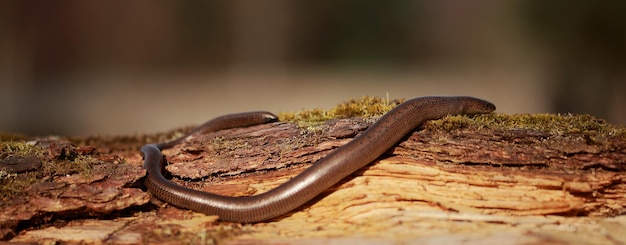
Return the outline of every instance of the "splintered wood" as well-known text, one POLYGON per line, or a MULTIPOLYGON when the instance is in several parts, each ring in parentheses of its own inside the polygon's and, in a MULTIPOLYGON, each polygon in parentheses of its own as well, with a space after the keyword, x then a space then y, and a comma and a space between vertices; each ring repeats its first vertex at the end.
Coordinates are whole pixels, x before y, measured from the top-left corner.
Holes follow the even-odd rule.
MULTIPOLYGON (((487 214, 518 215, 537 215, 556 214, 568 216, 582 215, 589 216, 608 216, 624 213, 625 200, 624 147, 623 139, 616 138, 604 145, 587 145, 576 135, 550 135, 546 133, 513 130, 509 132, 470 128, 459 128, 450 131, 434 130, 422 130, 414 133, 377 162, 370 165, 348 178, 350 185, 364 185, 372 188, 359 194, 365 200, 369 196, 382 197, 387 196, 406 205, 421 202, 452 212, 469 212, 487 214), (606 202, 607 198, 614 201, 606 202)), ((171 153, 169 169, 174 175, 194 179, 223 175, 230 177, 210 179, 216 184, 198 183, 200 189, 226 195, 244 196, 262 193, 286 181, 317 160, 346 143, 369 123, 364 120, 345 119, 330 121, 313 132, 302 131, 292 124, 265 125, 197 137, 165 153, 171 153)), ((339 190, 346 185, 338 185, 339 190)), ((338 190, 328 190, 332 194, 338 190)))
MULTIPOLYGON (((427 123, 377 160, 353 174, 302 207, 270 221, 254 224, 237 224, 218 221, 216 216, 209 216, 170 206, 153 198, 152 204, 145 204, 145 198, 126 199, 121 205, 119 197, 142 186, 132 183, 137 177, 128 177, 129 184, 121 186, 119 177, 113 178, 105 173, 93 173, 89 180, 79 181, 72 176, 54 178, 53 183, 64 183, 75 188, 55 187, 64 194, 50 197, 61 201, 83 200, 70 209, 59 209, 54 206, 28 208, 29 216, 20 220, 15 217, 20 210, 10 204, 2 205, 3 228, 10 230, 18 229, 14 222, 33 223, 33 228, 23 228, 11 237, 13 241, 70 241, 124 243, 160 243, 172 241, 197 244, 204 243, 260 244, 379 243, 391 242, 436 243, 526 244, 531 243, 588 244, 626 243, 626 149, 626 138, 622 135, 605 135, 600 139, 590 139, 588 134, 544 131, 525 128, 501 128, 466 125, 444 130, 427 123), (62 213, 82 217, 84 221, 70 220, 61 226, 41 226, 35 211, 44 212, 54 217, 57 208, 62 213), (95 210, 120 210, 127 214, 103 220, 86 218, 95 210), (107 199, 118 204, 107 208, 94 207, 95 203, 107 203, 107 199), (75 238, 79 231, 92 238, 75 238), (114 189, 96 188, 116 184, 114 189), (64 237, 62 233, 74 233, 64 237)), ((263 193, 287 181, 334 150, 350 141, 376 120, 352 118, 330 120, 319 126, 303 129, 294 124, 281 122, 199 135, 163 152, 170 165, 166 167, 175 183, 186 187, 228 196, 248 196, 263 193)), ((106 150, 106 145, 100 146, 100 159, 116 159, 109 156, 123 156, 124 160, 115 164, 129 166, 127 171, 131 175, 141 169, 142 162, 137 150, 140 144, 136 143, 134 150, 106 150)), ((33 200, 36 196, 26 196, 19 200, 33 200)))

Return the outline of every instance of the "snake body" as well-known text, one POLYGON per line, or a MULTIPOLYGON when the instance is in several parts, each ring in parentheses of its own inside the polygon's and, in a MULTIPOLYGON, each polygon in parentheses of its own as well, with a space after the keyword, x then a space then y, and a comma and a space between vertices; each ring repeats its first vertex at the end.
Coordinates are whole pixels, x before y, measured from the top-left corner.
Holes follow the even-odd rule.
POLYGON ((167 203, 211 215, 219 215, 220 220, 246 223, 264 221, 284 214, 304 204, 352 173, 378 158, 405 136, 427 120, 439 119, 448 115, 462 114, 466 115, 490 113, 496 109, 494 104, 477 98, 456 96, 457 97, 422 97, 409 100, 401 104, 383 116, 374 124, 350 142, 332 152, 292 179, 270 191, 255 196, 243 197, 233 197, 217 195, 183 187, 168 180, 162 175, 163 165, 163 157, 161 150, 174 146, 187 138, 190 134, 211 132, 231 128, 249 126, 277 121, 277 116, 268 112, 255 112, 227 115, 211 120, 190 133, 173 141, 157 144, 149 144, 142 147, 141 152, 144 157, 144 166, 147 170, 146 186, 153 195, 167 203))

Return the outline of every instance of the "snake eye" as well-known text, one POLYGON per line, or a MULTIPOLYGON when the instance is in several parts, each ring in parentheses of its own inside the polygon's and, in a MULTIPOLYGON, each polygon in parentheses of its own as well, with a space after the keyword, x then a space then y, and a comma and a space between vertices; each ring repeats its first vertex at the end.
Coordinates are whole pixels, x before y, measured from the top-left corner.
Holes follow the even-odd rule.
POLYGON ((265 119, 266 124, 267 123, 274 122, 278 121, 278 117, 276 115, 269 113, 268 113, 264 115, 265 119))
POLYGON ((483 102, 485 102, 483 106, 484 106, 484 110, 489 112, 489 113, 494 111, 496 110, 496 106, 492 103, 485 101, 483 102))

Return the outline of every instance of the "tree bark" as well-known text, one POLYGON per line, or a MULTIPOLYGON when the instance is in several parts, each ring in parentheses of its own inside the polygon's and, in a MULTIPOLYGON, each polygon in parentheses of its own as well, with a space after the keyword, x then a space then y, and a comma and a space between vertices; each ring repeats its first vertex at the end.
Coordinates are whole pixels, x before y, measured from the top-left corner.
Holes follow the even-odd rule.
MULTIPOLYGON (((88 162, 88 173, 79 169, 62 175, 50 170, 38 181, 0 206, 0 235, 5 241, 26 242, 145 243, 177 242, 199 244, 208 243, 256 244, 295 243, 361 242, 462 243, 560 243, 565 244, 626 243, 626 232, 626 139, 623 128, 607 125, 612 131, 580 129, 540 130, 529 127, 498 127, 488 124, 506 115, 483 116, 480 122, 464 118, 465 123, 455 124, 458 118, 426 123, 377 160, 353 174, 305 205, 276 219, 255 224, 221 223, 217 218, 168 205, 150 196, 143 186, 144 171, 138 149, 142 144, 179 136, 181 132, 171 132, 163 135, 62 140, 38 139, 34 145, 46 151, 39 157, 45 169, 50 163, 71 165, 79 160, 88 162)), ((303 129, 292 123, 281 122, 199 135, 163 152, 169 163, 166 168, 176 184, 221 195, 248 196, 265 192, 283 183, 356 136, 376 120, 350 118, 329 120, 319 126, 303 129)), ((5 165, 20 165, 22 161, 9 162, 5 165)))

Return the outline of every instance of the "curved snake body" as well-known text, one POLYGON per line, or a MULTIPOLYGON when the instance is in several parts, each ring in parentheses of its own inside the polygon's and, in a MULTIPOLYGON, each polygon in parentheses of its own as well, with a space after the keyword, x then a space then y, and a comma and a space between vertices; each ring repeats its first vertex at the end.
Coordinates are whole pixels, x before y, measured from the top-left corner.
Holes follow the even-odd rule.
POLYGON ((162 175, 163 157, 161 150, 174 146, 187 138, 190 134, 211 132, 231 128, 249 126, 277 121, 277 116, 268 112, 254 112, 228 115, 216 118, 202 125, 187 135, 169 142, 145 145, 140 149, 144 159, 144 166, 147 170, 146 186, 151 193, 158 198, 173 205, 212 215, 218 215, 222 221, 247 222, 257 222, 273 218, 288 212, 304 204, 352 173, 375 160, 396 144, 405 136, 427 120, 439 119, 447 115, 465 114, 465 115, 489 113, 495 110, 495 104, 472 97, 421 97, 404 102, 386 114, 364 132, 348 143, 332 152, 289 181, 267 192, 255 196, 243 197, 222 196, 182 187, 168 180, 162 175))

